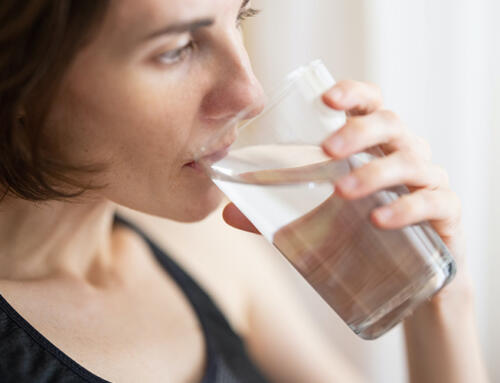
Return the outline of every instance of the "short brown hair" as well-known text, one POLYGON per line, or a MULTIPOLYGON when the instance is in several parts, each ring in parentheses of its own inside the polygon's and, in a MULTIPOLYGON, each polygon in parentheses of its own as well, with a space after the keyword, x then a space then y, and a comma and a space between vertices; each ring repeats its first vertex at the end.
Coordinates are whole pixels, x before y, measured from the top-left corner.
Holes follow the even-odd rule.
POLYGON ((79 49, 85 44, 104 16, 110 0, 2 0, 0 7, 0 199, 8 194, 34 201, 41 201, 53 199, 62 199, 80 194, 86 187, 69 175, 81 171, 93 171, 90 167, 78 167, 63 163, 51 157, 47 150, 43 147, 42 130, 50 108, 63 76, 79 49))

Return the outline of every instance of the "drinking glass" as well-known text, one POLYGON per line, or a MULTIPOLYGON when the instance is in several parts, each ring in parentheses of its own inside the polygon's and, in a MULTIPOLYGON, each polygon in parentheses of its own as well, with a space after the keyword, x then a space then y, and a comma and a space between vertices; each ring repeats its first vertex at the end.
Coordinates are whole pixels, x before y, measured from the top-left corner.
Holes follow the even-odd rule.
POLYGON ((284 83, 270 98, 268 104, 258 116, 251 117, 254 109, 250 106, 209 139, 197 155, 197 163, 271 244, 275 246, 357 335, 365 339, 375 339, 389 330, 449 282, 456 272, 455 262, 441 239, 427 222, 409 226, 399 230, 380 230, 372 224, 369 217, 372 210, 393 201, 409 191, 404 185, 377 192, 368 197, 354 201, 348 201, 337 196, 334 185, 336 179, 384 154, 378 147, 339 161, 328 157, 321 148, 321 141, 346 123, 346 113, 328 108, 322 101, 321 95, 336 83, 322 62, 318 60, 289 74, 284 83))

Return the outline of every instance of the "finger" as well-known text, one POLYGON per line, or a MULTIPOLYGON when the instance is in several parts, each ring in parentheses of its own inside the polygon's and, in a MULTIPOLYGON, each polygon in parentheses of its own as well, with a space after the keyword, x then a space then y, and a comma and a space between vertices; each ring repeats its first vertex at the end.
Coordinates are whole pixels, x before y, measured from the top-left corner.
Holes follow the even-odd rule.
POLYGON ((347 199, 356 199, 365 197, 379 190, 387 189, 395 186, 402 185, 418 188, 425 188, 433 190, 440 188, 444 188, 449 186, 449 179, 446 171, 442 168, 422 159, 412 152, 399 152, 399 151, 387 156, 373 161, 355 170, 350 174, 338 180, 335 184, 336 189, 340 196, 347 199))
POLYGON ((371 214, 371 218, 375 225, 384 229, 398 229, 410 225, 426 221, 431 222, 437 233, 444 238, 449 238, 456 234, 459 229, 461 213, 461 205, 458 196, 450 190, 445 189, 431 190, 423 189, 411 194, 405 195, 389 205, 375 209, 371 214))
POLYGON ((253 233, 260 234, 260 233, 250 221, 241 212, 234 204, 230 203, 224 208, 223 213, 223 218, 226 223, 235 228, 245 231, 253 233))
POLYGON ((424 158, 430 160, 431 156, 430 146, 422 139, 410 133, 397 115, 390 111, 380 110, 367 116, 363 116, 350 118, 342 128, 334 133, 324 141, 322 145, 325 152, 332 157, 339 159, 368 149, 377 146, 381 146, 385 153, 388 154, 398 150, 415 152, 424 158))
POLYGON ((380 147, 385 154, 388 154, 398 150, 403 151, 410 151, 418 154, 421 158, 426 160, 431 161, 432 157, 432 150, 430 144, 424 139, 418 136, 412 134, 407 131, 408 135, 406 140, 398 140, 390 141, 385 144, 381 144, 380 147))
POLYGON ((363 115, 371 113, 380 108, 381 108, 383 103, 381 91, 376 85, 367 83, 346 80, 338 83, 323 95, 323 102, 328 106, 334 109, 349 112, 350 115, 363 115))
POLYGON ((343 158, 366 149, 377 145, 386 144, 397 139, 399 141, 406 139, 406 128, 399 119, 390 112, 382 111, 378 111, 366 116, 362 116, 349 118, 346 123, 342 128, 335 132, 323 142, 323 149, 330 155, 335 158, 343 158))

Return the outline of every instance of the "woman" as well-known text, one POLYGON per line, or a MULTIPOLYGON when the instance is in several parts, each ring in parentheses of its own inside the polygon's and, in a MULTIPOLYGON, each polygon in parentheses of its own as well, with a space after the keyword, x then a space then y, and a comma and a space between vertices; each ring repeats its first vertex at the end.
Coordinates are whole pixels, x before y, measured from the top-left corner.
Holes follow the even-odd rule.
MULTIPOLYGON (((99 0, 4 0, 0 8, 0 105, 1 121, 0 182, 4 195, 0 208, 0 382, 114 381, 119 382, 262 382, 266 381, 307 382, 354 381, 355 372, 334 368, 334 352, 323 346, 313 328, 304 336, 300 314, 283 324, 271 319, 277 310, 299 311, 264 296, 255 299, 236 285, 230 291, 239 303, 236 309, 223 313, 193 279, 132 225, 115 216, 115 204, 182 222, 200 221, 217 207, 222 197, 210 180, 192 166, 193 152, 240 110, 252 104, 258 114, 262 104, 262 89, 253 74, 239 33, 242 20, 255 13, 247 0, 99 0)), ((374 145, 381 144, 388 156, 360 169, 336 185, 345 198, 359 198, 379 189, 403 183, 411 187, 413 193, 373 213, 374 224, 388 230, 428 219, 458 259, 463 255, 459 202, 449 189, 444 172, 430 163, 429 146, 408 132, 394 114, 383 110, 379 91, 371 85, 343 81, 326 93, 323 99, 328 106, 354 114, 345 127, 324 142, 325 152, 338 159, 374 145)), ((404 323, 412 382, 479 382, 487 380, 481 361, 473 317, 473 296, 464 264, 454 281, 404 323)), ((230 204, 223 215, 231 225, 251 231, 251 224, 230 204)), ((223 308, 230 293, 213 297, 223 308)))

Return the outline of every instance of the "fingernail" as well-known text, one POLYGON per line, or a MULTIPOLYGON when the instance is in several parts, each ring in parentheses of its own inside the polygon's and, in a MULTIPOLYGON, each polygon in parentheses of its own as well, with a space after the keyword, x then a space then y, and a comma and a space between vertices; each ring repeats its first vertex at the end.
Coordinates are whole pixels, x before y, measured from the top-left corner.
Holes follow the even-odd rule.
POLYGON ((354 176, 347 176, 338 183, 338 185, 342 190, 343 191, 351 191, 355 189, 356 189, 359 184, 359 180, 354 176))
POLYGON ((393 215, 393 211, 391 208, 387 207, 383 208, 381 208, 376 211, 376 216, 377 220, 381 222, 385 222, 389 221, 392 217, 393 215))
POLYGON ((342 90, 339 88, 334 88, 330 91, 329 95, 330 99, 335 102, 338 102, 342 100, 343 94, 342 90))
POLYGON ((326 145, 331 152, 336 153, 340 153, 344 147, 344 141, 342 137, 336 136, 329 140, 326 145))

